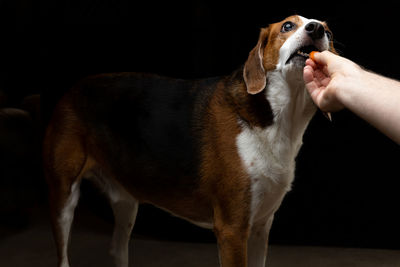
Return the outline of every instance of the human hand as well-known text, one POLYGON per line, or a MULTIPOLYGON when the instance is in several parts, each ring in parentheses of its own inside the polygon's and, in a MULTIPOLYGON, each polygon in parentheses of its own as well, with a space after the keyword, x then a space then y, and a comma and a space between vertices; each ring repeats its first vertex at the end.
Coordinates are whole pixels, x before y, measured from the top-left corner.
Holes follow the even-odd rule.
POLYGON ((368 122, 400 145, 400 114, 399 110, 400 100, 400 82, 365 70, 353 62, 345 58, 336 55, 327 51, 314 53, 314 60, 307 59, 303 72, 303 76, 306 87, 315 103, 322 111, 327 112, 337 111, 345 107, 368 122))
POLYGON ((354 79, 357 75, 357 70, 358 66, 351 61, 327 51, 314 54, 314 60, 308 59, 304 68, 303 75, 307 90, 309 91, 311 97, 317 106, 324 112, 332 112, 340 110, 344 108, 344 106, 340 100, 340 91, 349 85, 349 79, 354 79))

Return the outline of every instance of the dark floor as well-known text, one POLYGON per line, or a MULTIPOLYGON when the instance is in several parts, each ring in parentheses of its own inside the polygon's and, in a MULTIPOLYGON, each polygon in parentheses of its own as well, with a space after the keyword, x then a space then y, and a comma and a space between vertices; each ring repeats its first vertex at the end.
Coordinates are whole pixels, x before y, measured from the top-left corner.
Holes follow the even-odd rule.
MULTIPOLYGON (((349 248, 321 247, 291 246, 277 246, 271 245, 269 251, 268 266, 273 267, 380 267, 400 267, 400 251, 392 250, 363 249, 349 248)), ((151 240, 144 237, 134 237, 130 247, 131 266, 142 267, 169 266, 177 267, 181 266, 198 267, 202 266, 217 267, 218 263, 217 246, 212 243, 169 242, 165 241, 151 240)), ((42 218, 36 221, 27 229, 0 239, 0 266, 11 267, 52 267, 56 266, 56 259, 54 246, 49 224, 47 220, 42 218)), ((75 223, 73 231, 70 249, 71 265, 75 267, 98 266, 96 267, 113 266, 112 260, 108 253, 108 249, 111 236, 111 226, 96 218, 85 218, 85 223, 75 223)))

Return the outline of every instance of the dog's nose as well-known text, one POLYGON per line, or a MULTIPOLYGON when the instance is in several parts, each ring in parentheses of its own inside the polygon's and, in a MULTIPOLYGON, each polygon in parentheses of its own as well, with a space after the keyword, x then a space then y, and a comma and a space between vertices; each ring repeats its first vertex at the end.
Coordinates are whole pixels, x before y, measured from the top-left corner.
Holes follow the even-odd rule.
POLYGON ((314 40, 316 40, 320 39, 324 36, 325 30, 323 25, 319 23, 315 22, 310 22, 305 26, 305 30, 310 37, 314 40))

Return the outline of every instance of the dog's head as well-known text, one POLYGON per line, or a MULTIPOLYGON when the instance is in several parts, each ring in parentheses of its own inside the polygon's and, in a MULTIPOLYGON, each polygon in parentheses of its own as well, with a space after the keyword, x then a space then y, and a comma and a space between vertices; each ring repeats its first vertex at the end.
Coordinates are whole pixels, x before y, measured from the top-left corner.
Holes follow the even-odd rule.
POLYGON ((324 22, 295 15, 287 18, 280 22, 272 24, 265 28, 261 29, 259 39, 257 44, 250 53, 248 59, 245 64, 243 74, 248 93, 252 94, 256 94, 260 92, 265 88, 267 81, 267 72, 275 70, 284 72, 290 69, 295 71, 302 72, 306 60, 310 51, 320 51, 329 50, 334 51, 332 40, 332 34, 324 22))

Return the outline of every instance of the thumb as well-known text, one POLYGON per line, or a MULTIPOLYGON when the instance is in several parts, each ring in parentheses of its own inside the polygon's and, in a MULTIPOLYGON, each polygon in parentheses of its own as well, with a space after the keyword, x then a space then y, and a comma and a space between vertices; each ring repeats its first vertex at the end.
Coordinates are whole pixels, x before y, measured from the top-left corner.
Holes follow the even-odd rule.
POLYGON ((312 52, 312 54, 310 54, 310 57, 321 69, 328 70, 329 73, 329 63, 333 61, 332 60, 337 56, 331 52, 326 50, 327 51, 319 52, 312 52))

